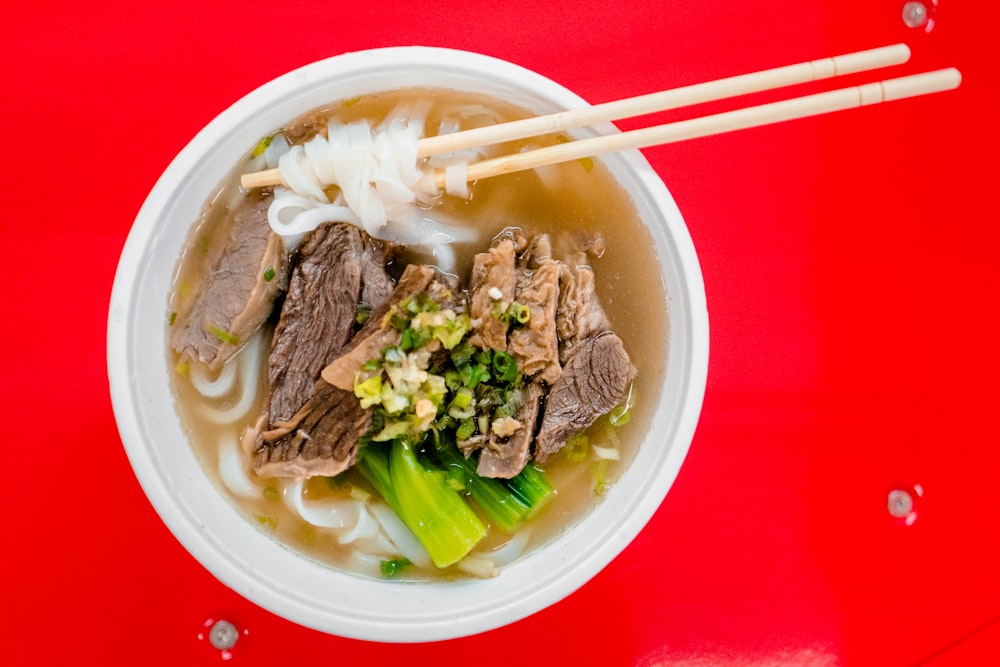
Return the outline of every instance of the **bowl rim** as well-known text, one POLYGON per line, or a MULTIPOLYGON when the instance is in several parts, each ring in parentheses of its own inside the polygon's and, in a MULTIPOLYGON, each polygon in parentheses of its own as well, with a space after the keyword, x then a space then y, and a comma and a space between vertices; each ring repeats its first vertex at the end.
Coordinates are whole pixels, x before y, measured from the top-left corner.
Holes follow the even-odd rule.
MULTIPOLYGON (((631 173, 663 217, 665 237, 681 289, 667 296, 672 308, 680 307, 686 316, 681 331, 671 329, 669 345, 680 338, 688 343, 682 365, 668 358, 669 372, 677 374, 682 390, 676 400, 676 415, 669 430, 658 434, 670 439, 668 450, 659 457, 656 475, 646 481, 641 493, 620 492, 619 499, 628 512, 619 525, 596 544, 577 543, 580 553, 562 554, 549 550, 544 564, 555 566, 554 578, 522 599, 510 600, 498 580, 458 582, 419 592, 420 583, 375 582, 392 596, 400 611, 380 616, 367 609, 362 595, 345 579, 371 581, 342 573, 326 576, 305 562, 285 579, 262 578, 256 555, 235 555, 193 506, 177 495, 186 488, 202 489, 204 482, 189 474, 166 479, 163 459, 152 449, 148 438, 158 425, 149 417, 136 383, 143 382, 133 325, 139 288, 148 277, 144 254, 159 238, 158 222, 166 215, 174 191, 183 187, 193 168, 219 144, 231 139, 232 128, 258 115, 276 99, 284 99, 314 82, 386 67, 412 71, 425 68, 486 75, 532 91, 563 108, 588 105, 582 98, 548 78, 510 62, 479 53, 441 47, 405 46, 380 48, 340 54, 299 67, 256 88, 216 116, 176 155, 157 181, 138 212, 121 254, 109 303, 107 348, 109 384, 116 422, 133 471, 154 508, 178 541, 220 581, 256 604, 299 624, 340 636, 384 642, 416 642, 448 639, 491 630, 532 615, 571 594, 605 567, 635 538, 659 507, 676 478, 690 446, 700 415, 707 380, 709 329, 704 284, 694 244, 679 210, 666 186, 639 151, 626 151, 609 158, 631 173), (304 594, 293 586, 309 587, 309 576, 317 576, 348 588, 338 606, 318 605, 315 593, 304 594), (500 600, 500 605, 468 607, 469 590, 475 588, 500 600)), ((268 562, 287 560, 290 548, 258 544, 260 539, 275 541, 246 526, 257 538, 235 526, 239 539, 259 546, 268 562)), ((597 130, 602 133, 618 131, 608 123, 597 130)))

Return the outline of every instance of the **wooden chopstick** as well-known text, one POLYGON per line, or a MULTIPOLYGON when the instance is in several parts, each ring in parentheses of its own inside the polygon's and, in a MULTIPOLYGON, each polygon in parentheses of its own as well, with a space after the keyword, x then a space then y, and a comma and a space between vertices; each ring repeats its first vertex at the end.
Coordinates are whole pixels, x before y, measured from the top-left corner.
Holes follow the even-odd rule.
MULTIPOLYGON (((574 141, 507 156, 490 159, 468 165, 466 179, 470 181, 583 158, 610 152, 654 146, 718 134, 869 105, 955 89, 961 83, 961 73, 953 67, 939 70, 840 89, 632 131, 574 141)), ((446 188, 445 172, 437 171, 434 183, 441 189, 446 188)))
POLYGON ((895 44, 721 79, 599 104, 593 106, 463 131, 424 138, 418 144, 418 157, 425 157, 551 133, 598 123, 622 119, 804 83, 901 64, 909 61, 910 49, 906 44, 895 44))
MULTIPOLYGON (((904 44, 895 44, 761 71, 605 103, 581 109, 561 112, 469 130, 424 138, 418 141, 418 157, 424 157, 540 135, 607 121, 616 120, 803 83, 904 63, 910 58, 910 49, 904 44)), ((241 184, 245 189, 281 184, 280 173, 277 168, 242 175, 241 184)))

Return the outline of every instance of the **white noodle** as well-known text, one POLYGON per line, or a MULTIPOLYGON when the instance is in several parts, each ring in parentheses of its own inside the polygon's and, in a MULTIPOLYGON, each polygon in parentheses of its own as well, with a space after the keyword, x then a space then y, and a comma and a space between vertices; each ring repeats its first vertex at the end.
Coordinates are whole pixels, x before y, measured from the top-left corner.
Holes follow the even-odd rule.
POLYGON ((363 508, 357 501, 337 499, 327 499, 320 501, 305 501, 303 497, 303 480, 297 480, 286 486, 283 493, 287 506, 309 524, 323 528, 351 528, 358 522, 359 516, 363 508))
POLYGON ((267 168, 274 168, 278 167, 280 157, 288 151, 290 147, 284 135, 280 133, 273 137, 269 145, 262 155, 267 168))
POLYGON ((424 246, 434 258, 433 264, 446 273, 455 273, 455 249, 446 243, 439 243, 429 246, 424 246))
POLYGON ((221 478, 228 489, 235 495, 245 498, 254 498, 260 496, 260 490, 249 477, 246 467, 246 461, 236 439, 226 437, 222 439, 218 445, 219 457, 219 470, 221 478))
POLYGON ((369 505, 369 510, 380 525, 382 529, 397 548, 402 555, 419 567, 430 568, 432 564, 429 556, 422 545, 391 508, 380 502, 376 502, 369 505))
MULTIPOLYGON (((430 102, 423 101, 415 103, 402 103, 393 110, 374 131, 365 120, 344 124, 333 120, 328 123, 326 137, 318 134, 303 145, 292 147, 278 157, 278 165, 283 183, 294 195, 277 188, 267 216, 272 229, 284 238, 304 234, 326 221, 350 222, 379 238, 400 242, 384 229, 393 223, 403 226, 419 214, 414 205, 430 205, 438 194, 430 167, 425 174, 417 155, 417 142, 423 135, 430 102), (339 187, 344 206, 353 214, 353 218, 338 208, 315 214, 311 211, 329 204, 325 189, 329 184, 339 187)), ((446 169, 447 193, 467 198, 466 166, 472 151, 451 153, 446 169)))
POLYGON ((465 161, 449 164, 445 169, 446 192, 450 195, 463 198, 467 198, 469 193, 467 181, 468 169, 465 161))
POLYGON ((382 578, 381 571, 381 564, 382 558, 377 555, 372 555, 356 550, 352 550, 349 559, 349 563, 347 569, 352 572, 367 575, 373 577, 382 578))
POLYGON ((259 385, 257 371, 261 363, 263 344, 263 335, 259 332, 237 355, 237 381, 240 388, 239 397, 233 405, 227 408, 217 408, 207 403, 201 405, 201 411, 206 420, 216 424, 232 424, 247 414, 256 399, 259 385))
POLYGON ((237 365, 231 358, 230 363, 226 363, 218 373, 217 377, 212 380, 208 366, 198 363, 189 363, 189 378, 195 389, 203 396, 207 398, 218 398, 230 392, 235 384, 237 365))
POLYGON ((327 198, 317 179, 303 147, 298 145, 292 147, 288 152, 279 158, 279 168, 282 180, 288 187, 301 195, 312 199, 318 202, 326 202, 327 198))
POLYGON ((487 557, 499 567, 504 567, 508 565, 518 558, 524 550, 530 535, 530 530, 526 528, 520 528, 514 536, 509 541, 492 551, 482 554, 487 557))
POLYGON ((356 547, 370 554, 395 558, 403 555, 396 546, 381 529, 374 537, 366 538, 360 540, 356 543, 356 547))
POLYGON ((340 535, 337 540, 339 544, 344 545, 351 544, 357 540, 375 537, 379 532, 380 527, 378 523, 365 508, 359 502, 358 519, 353 528, 340 535))

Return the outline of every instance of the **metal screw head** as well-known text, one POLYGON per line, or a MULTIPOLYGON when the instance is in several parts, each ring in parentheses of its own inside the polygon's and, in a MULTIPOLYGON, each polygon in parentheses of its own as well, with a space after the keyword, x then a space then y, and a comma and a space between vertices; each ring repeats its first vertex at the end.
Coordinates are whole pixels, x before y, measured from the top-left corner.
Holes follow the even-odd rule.
POLYGON ((913 497, 907 491, 900 489, 894 489, 888 495, 888 500, 887 507, 889 514, 896 518, 904 519, 913 513, 914 503, 913 497))
POLYGON ((910 28, 919 28, 924 26, 928 20, 928 9, 926 5, 918 0, 912 0, 905 3, 902 10, 902 18, 905 25, 910 28))
POLYGON ((227 650, 233 648, 239 637, 239 633, 236 627, 228 621, 224 620, 218 620, 212 626, 209 633, 209 641, 212 646, 219 650, 227 650))

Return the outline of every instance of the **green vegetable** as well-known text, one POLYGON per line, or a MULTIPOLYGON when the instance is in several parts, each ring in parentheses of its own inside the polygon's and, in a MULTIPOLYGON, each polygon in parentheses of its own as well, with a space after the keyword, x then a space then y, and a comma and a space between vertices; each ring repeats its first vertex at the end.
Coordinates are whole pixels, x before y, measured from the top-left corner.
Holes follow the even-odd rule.
POLYGON ((264 282, 270 282, 274 278, 276 274, 275 270, 273 266, 267 266, 263 274, 264 282))
POLYGON ((399 438, 386 447, 370 441, 360 448, 358 461, 360 470, 424 547, 437 567, 444 568, 462 559, 486 534, 485 526, 455 489, 449 485, 444 470, 427 470, 419 460, 412 444, 399 438))
POLYGON ((460 473, 473 500, 496 525, 506 532, 512 532, 523 521, 536 513, 554 495, 554 489, 540 470, 529 465, 521 473, 509 480, 481 477, 476 473, 477 460, 465 458, 448 438, 441 438, 434 450, 434 455, 443 466, 460 473))
POLYGON ((169 315, 168 322, 168 326, 173 326, 176 320, 177 316, 177 315, 176 311, 172 311, 169 315))
POLYGON ((404 569, 413 563, 405 558, 398 558, 400 559, 382 560, 380 563, 380 568, 383 575, 388 578, 393 578, 399 574, 404 569))

